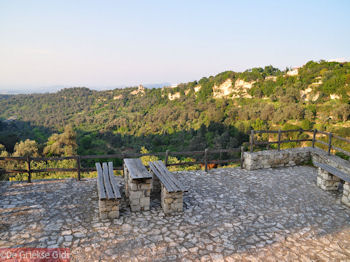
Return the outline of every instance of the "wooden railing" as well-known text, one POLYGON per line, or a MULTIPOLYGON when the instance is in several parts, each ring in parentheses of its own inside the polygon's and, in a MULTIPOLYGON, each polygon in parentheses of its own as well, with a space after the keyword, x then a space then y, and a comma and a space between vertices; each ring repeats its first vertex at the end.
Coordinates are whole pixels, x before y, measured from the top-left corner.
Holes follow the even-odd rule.
POLYGON ((254 145, 266 145, 268 146, 272 144, 277 144, 277 150, 280 150, 280 146, 284 143, 299 142, 312 142, 312 147, 315 147, 318 143, 326 146, 328 155, 330 155, 332 150, 338 151, 350 157, 350 152, 343 149, 339 147, 334 145, 332 139, 333 138, 340 140, 344 142, 350 143, 350 139, 344 138, 334 134, 330 132, 321 131, 316 129, 312 130, 296 129, 294 130, 279 130, 275 131, 271 130, 251 130, 249 143, 250 145, 250 152, 254 152, 254 145), (294 139, 282 140, 281 138, 283 133, 292 133, 290 132, 308 133, 312 133, 312 138, 302 139, 294 139), (256 141, 255 136, 257 134, 278 134, 278 138, 277 141, 256 141), (317 134, 321 134, 327 136, 327 142, 317 139, 317 134))
MULTIPOLYGON (((171 166, 194 165, 203 164, 206 172, 208 171, 208 164, 220 164, 238 162, 242 162, 242 157, 243 147, 240 148, 224 149, 218 149, 214 150, 206 149, 203 151, 172 152, 168 150, 165 152, 148 153, 144 154, 138 153, 124 153, 120 154, 98 155, 92 155, 57 157, 46 157, 48 158, 40 157, 0 157, 0 161, 16 161, 25 162, 27 167, 26 169, 22 169, 4 170, 5 174, 11 174, 7 177, 14 177, 14 174, 23 173, 28 173, 28 182, 31 182, 32 178, 32 173, 55 172, 77 172, 77 180, 81 180, 81 172, 89 172, 96 171, 96 167, 82 167, 81 160, 88 159, 114 159, 135 158, 145 156, 155 156, 164 157, 165 166, 171 166), (49 161, 61 161, 64 160, 76 160, 76 168, 54 168, 32 169, 31 164, 32 162, 49 161), (177 155, 186 156, 203 155, 203 159, 199 161, 173 163, 169 163, 169 156, 179 156, 177 155), (239 152, 241 153, 241 157, 237 158, 220 160, 209 160, 209 154, 235 153, 239 152)), ((113 170, 123 170, 123 166, 115 166, 113 170)))
MULTIPOLYGON (((146 156, 156 156, 163 157, 166 166, 173 166, 196 165, 200 164, 204 165, 205 171, 208 172, 208 164, 220 164, 240 162, 242 168, 244 147, 242 145, 240 148, 224 149, 218 149, 214 150, 206 149, 203 151, 196 151, 174 152, 169 151, 143 154, 139 153, 128 153, 104 155, 91 155, 59 157, 50 157, 46 158, 40 157, 0 157, 0 161, 21 161, 26 163, 26 169, 22 169, 4 170, 5 174, 10 174, 9 177, 13 177, 13 174, 24 173, 28 173, 28 182, 31 182, 32 178, 32 173, 55 172, 77 172, 77 180, 81 180, 81 172, 87 172, 96 171, 96 167, 82 167, 81 160, 92 159, 117 159, 132 158, 146 156), (54 168, 32 169, 31 164, 32 162, 45 161, 61 161, 64 160, 76 160, 76 167, 72 168, 54 168), (189 156, 204 155, 201 160, 187 162, 169 163, 169 156, 189 156), (209 154, 221 154, 223 153, 240 153, 240 157, 236 158, 220 160, 209 160, 209 154)), ((350 157, 350 152, 343 149, 333 144, 333 138, 340 140, 344 142, 350 143, 350 139, 344 138, 329 132, 321 131, 316 129, 310 130, 297 129, 295 130, 251 130, 249 142, 250 152, 254 152, 254 146, 266 145, 268 147, 272 144, 277 144, 277 150, 281 150, 281 144, 295 142, 312 142, 312 147, 316 147, 317 143, 324 145, 327 149, 328 154, 330 155, 332 150, 340 152, 350 157), (312 134, 312 138, 298 139, 292 139, 282 140, 282 134, 292 132, 307 133, 312 134), (254 138, 258 134, 277 134, 277 141, 259 141, 254 138), (317 139, 318 134, 324 135, 328 137, 328 141, 327 142, 317 139)), ((123 166, 115 166, 113 170, 122 170, 123 166)))

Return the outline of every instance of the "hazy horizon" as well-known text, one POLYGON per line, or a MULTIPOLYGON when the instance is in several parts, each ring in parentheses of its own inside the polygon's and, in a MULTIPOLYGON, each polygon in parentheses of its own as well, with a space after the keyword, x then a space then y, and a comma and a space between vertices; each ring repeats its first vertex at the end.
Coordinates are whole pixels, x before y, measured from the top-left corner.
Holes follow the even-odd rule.
POLYGON ((300 66, 310 60, 314 61, 336 59, 350 60, 350 36, 347 32, 350 21, 350 1, 305 1, 286 2, 264 1, 180 1, 174 2, 152 1, 145 2, 101 1, 23 1, 15 0, 8 2, 0 2, 0 33, 3 37, 0 46, 0 92, 20 92, 56 91, 55 88, 81 86, 99 90, 124 87, 150 83, 164 83, 175 84, 196 80, 228 70, 243 71, 250 68, 269 65, 283 69, 287 67, 300 66))

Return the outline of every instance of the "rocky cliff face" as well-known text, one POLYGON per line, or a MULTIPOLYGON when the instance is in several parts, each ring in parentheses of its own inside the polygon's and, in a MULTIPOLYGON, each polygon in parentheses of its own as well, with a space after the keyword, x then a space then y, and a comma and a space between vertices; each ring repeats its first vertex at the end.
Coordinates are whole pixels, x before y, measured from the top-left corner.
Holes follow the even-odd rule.
POLYGON ((213 97, 216 98, 223 98, 227 97, 236 98, 251 98, 247 91, 251 88, 255 82, 256 81, 247 82, 241 79, 238 79, 233 83, 232 79, 227 79, 225 82, 218 86, 214 84, 213 91, 213 97))
POLYGON ((225 97, 229 95, 233 92, 234 88, 233 89, 232 81, 231 79, 227 79, 225 82, 218 86, 216 85, 214 85, 213 90, 213 97, 216 98, 221 98, 225 97))

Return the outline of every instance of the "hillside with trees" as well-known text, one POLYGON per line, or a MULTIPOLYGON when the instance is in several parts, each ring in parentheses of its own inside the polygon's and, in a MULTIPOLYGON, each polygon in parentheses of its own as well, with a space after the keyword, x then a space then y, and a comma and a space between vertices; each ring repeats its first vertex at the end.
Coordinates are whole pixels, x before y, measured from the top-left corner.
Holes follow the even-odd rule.
POLYGON ((247 140, 249 129, 276 129, 301 128, 308 129, 315 128, 334 132, 345 137, 350 137, 350 99, 350 62, 344 63, 320 61, 316 62, 310 61, 300 68, 280 70, 271 66, 250 69, 243 72, 226 71, 215 76, 205 77, 197 81, 180 84, 176 87, 145 89, 141 86, 103 91, 95 91, 82 87, 64 89, 56 93, 0 96, 0 149, 3 154, 18 154, 19 150, 26 142, 29 148, 37 147, 33 154, 49 156, 76 154, 98 154, 128 152, 140 152, 141 148, 151 151, 162 151, 201 150, 205 148, 228 148, 237 147, 247 140))

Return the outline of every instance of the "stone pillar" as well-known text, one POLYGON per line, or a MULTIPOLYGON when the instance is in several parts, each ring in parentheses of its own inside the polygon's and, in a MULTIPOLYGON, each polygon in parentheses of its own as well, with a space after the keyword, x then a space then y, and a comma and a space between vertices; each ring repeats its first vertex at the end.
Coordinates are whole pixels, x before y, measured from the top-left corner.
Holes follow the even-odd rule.
POLYGON ((343 193, 342 197, 341 202, 349 207, 350 207, 350 184, 349 182, 345 182, 343 188, 343 193))
POLYGON ((321 189, 329 191, 336 190, 338 190, 340 183, 340 179, 324 170, 319 167, 318 169, 317 184, 321 189))
POLYGON ((166 189, 162 183, 161 185, 161 205, 165 214, 167 214, 175 212, 182 212, 183 210, 183 192, 175 192, 169 193, 166 189))
POLYGON ((152 192, 156 193, 160 193, 161 191, 161 184, 159 179, 156 175, 152 173, 153 178, 152 181, 152 192))
POLYGON ((119 218, 119 204, 120 204, 119 200, 99 200, 99 210, 100 218, 103 219, 109 218, 113 219, 115 218, 119 218))
POLYGON ((125 196, 128 197, 129 197, 128 183, 129 177, 129 172, 125 165, 123 165, 123 172, 125 184, 125 196))
POLYGON ((151 178, 147 179, 132 179, 128 176, 128 194, 130 203, 131 211, 135 212, 138 211, 143 211, 150 210, 150 199, 151 183, 152 179, 151 178))

